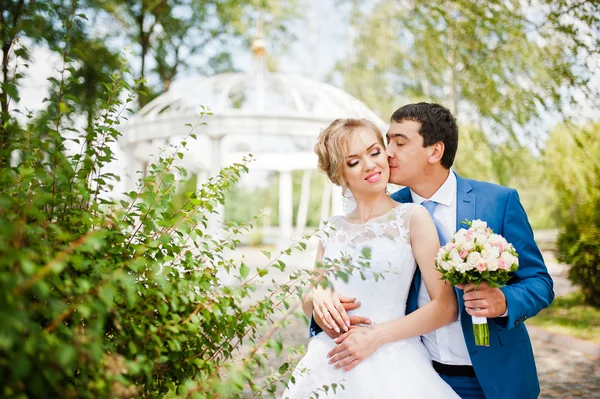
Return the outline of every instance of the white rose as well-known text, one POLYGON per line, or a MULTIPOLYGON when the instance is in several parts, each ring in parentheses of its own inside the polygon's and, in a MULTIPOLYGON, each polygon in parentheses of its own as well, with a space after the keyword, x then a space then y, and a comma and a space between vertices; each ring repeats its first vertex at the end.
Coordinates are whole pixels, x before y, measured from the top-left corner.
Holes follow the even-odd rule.
POLYGON ((498 270, 498 260, 496 259, 494 259, 489 262, 487 262, 487 270, 491 271, 495 271, 498 270))
POLYGON ((449 271, 453 269, 452 264, 449 262, 445 261, 441 263, 442 270, 449 271))
POLYGON ((465 238, 466 230, 464 229, 460 229, 454 236, 454 242, 456 246, 460 246, 466 242, 466 236, 465 238))
POLYGON ((498 259, 500 255, 500 253, 498 247, 494 247, 491 247, 486 253, 484 257, 486 263, 490 263, 490 262, 498 259))
POLYGON ((483 245, 487 244, 489 240, 488 239, 485 235, 486 234, 478 233, 474 236, 474 241, 479 245, 483 245))
POLYGON ((510 269, 513 264, 516 263, 517 259, 516 257, 515 257, 511 254, 507 252, 503 252, 500 257, 503 259, 506 265, 507 269, 510 269))
POLYGON ((463 273, 467 271, 468 270, 468 266, 466 263, 462 262, 455 264, 455 269, 460 272, 463 273))
POLYGON ((465 250, 469 251, 473 250, 475 246, 473 241, 467 241, 462 245, 462 249, 467 249, 465 250))
POLYGON ((450 256, 452 260, 455 264, 457 263, 461 263, 462 261, 462 260, 459 253, 457 249, 455 248, 450 252, 450 256))
POLYGON ((468 270, 471 270, 475 268, 483 259, 480 253, 476 252, 471 252, 467 258, 466 262, 469 268, 468 270))
POLYGON ((472 227, 476 230, 484 231, 487 227, 487 223, 485 221, 477 220, 479 219, 472 221, 472 227))

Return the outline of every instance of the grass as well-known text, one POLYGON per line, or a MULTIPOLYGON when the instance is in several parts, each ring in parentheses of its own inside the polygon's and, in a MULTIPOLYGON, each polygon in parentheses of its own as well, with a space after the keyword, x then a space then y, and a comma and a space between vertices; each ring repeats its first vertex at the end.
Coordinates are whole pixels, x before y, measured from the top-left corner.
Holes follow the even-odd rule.
POLYGON ((543 328, 551 332, 569 335, 600 345, 600 309, 585 304, 581 293, 577 292, 555 298, 551 306, 541 312, 535 317, 528 320, 528 324, 543 328))

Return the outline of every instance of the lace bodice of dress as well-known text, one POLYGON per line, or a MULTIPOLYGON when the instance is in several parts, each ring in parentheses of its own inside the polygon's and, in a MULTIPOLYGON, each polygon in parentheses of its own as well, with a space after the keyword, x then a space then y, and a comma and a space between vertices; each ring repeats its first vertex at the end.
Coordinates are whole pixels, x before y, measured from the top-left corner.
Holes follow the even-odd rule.
POLYGON ((419 205, 409 204, 399 204, 389 212, 371 220, 364 224, 354 224, 349 222, 342 216, 333 216, 323 228, 325 234, 321 241, 325 249, 324 259, 350 259, 353 266, 365 261, 361 256, 365 247, 370 249, 369 267, 360 266, 353 270, 347 282, 340 278, 332 281, 337 292, 342 295, 356 298, 362 303, 359 309, 348 313, 369 317, 373 323, 385 322, 404 316, 409 290, 416 266, 410 243, 409 229, 411 213, 419 205))

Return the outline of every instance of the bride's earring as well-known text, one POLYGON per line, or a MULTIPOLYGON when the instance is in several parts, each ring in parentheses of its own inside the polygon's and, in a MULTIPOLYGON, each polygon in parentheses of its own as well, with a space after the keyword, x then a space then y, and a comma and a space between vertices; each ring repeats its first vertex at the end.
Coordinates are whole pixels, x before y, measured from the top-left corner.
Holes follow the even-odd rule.
POLYGON ((347 196, 347 192, 348 192, 347 188, 342 186, 342 196, 344 199, 342 202, 342 206, 344 214, 347 215, 348 213, 348 201, 349 197, 347 196))

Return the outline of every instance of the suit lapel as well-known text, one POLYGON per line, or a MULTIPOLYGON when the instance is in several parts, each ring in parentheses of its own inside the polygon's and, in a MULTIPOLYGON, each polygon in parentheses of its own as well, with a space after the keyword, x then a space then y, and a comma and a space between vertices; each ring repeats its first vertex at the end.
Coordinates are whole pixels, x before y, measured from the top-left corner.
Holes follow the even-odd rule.
MULTIPOLYGON (((473 221, 476 216, 476 196, 473 192, 472 187, 467 180, 455 173, 457 181, 457 194, 456 203, 457 211, 456 228, 457 232, 461 228, 467 228, 468 226, 461 224, 465 220, 473 221)), ((471 322, 471 317, 467 314, 464 306, 463 291, 457 288, 455 288, 458 300, 459 309, 461 312, 461 323, 463 327, 463 333, 470 331, 468 326, 471 322)), ((469 347, 470 354, 473 355, 474 351, 474 348, 469 347)))
POLYGON ((409 188, 407 187, 406 187, 396 192, 391 195, 391 198, 397 202, 404 203, 412 203, 412 196, 409 188))
POLYGON ((471 221, 475 219, 476 195, 472 192, 472 188, 468 181, 455 173, 457 181, 457 193, 456 206, 457 210, 456 227, 457 232, 461 228, 466 226, 461 223, 465 220, 471 221))

